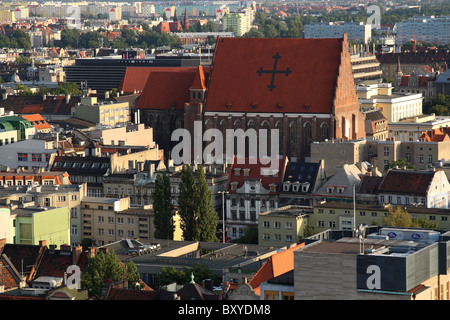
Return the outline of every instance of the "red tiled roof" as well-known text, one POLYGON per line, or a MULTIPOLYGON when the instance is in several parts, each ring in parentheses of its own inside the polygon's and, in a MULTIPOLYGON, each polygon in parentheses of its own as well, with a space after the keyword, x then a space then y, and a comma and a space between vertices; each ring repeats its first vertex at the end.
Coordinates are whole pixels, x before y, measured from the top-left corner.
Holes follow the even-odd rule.
POLYGON ((390 170, 386 175, 384 179, 381 183, 379 187, 379 193, 407 194, 412 194, 425 196, 432 181, 436 172, 432 171, 425 171, 403 170, 390 170))
POLYGON ((282 182, 285 174, 286 165, 288 161, 287 156, 281 159, 277 159, 278 163, 277 166, 278 174, 274 175, 273 174, 263 175, 261 171, 265 169, 265 168, 270 169, 271 163, 264 164, 258 160, 256 164, 252 164, 250 158, 238 158, 234 157, 233 163, 231 167, 227 186, 228 192, 232 193, 236 192, 231 190, 231 185, 233 182, 237 182, 237 188, 239 188, 243 185, 246 180, 255 179, 259 179, 263 187, 270 190, 270 184, 275 184, 277 191, 282 182), (243 169, 250 169, 247 176, 244 175, 243 169), (241 168, 239 175, 236 175, 235 169, 241 168))
POLYGON ((136 105, 136 109, 169 109, 173 106, 178 110, 184 110, 184 105, 190 101, 190 94, 189 90, 193 83, 198 71, 197 67, 190 68, 188 67, 174 67, 166 71, 162 71, 156 70, 150 74, 146 83, 143 91, 136 105))
POLYGON ((290 271, 294 269, 294 259, 293 252, 304 246, 306 244, 302 243, 295 246, 275 254, 270 257, 258 271, 249 282, 249 285, 254 289, 256 294, 260 295, 260 284, 268 280, 283 274, 290 271))
POLYGON ((419 141, 435 142, 444 141, 449 141, 450 139, 450 128, 446 127, 440 127, 442 128, 435 129, 425 132, 424 131, 420 137, 419 136, 419 141))
POLYGON ((217 42, 208 89, 208 94, 205 104, 205 111, 248 112, 280 112, 279 106, 282 106, 281 112, 289 112, 330 113, 334 102, 335 94, 343 44, 344 39, 306 39, 260 38, 220 38, 217 42), (267 87, 271 84, 272 76, 268 71, 273 70, 275 60, 277 60, 276 71, 290 71, 289 75, 278 73, 274 78, 272 91, 267 87), (256 104, 256 108, 251 107, 256 104))
POLYGON ((53 127, 39 114, 30 114, 28 115, 22 115, 21 117, 31 122, 31 123, 37 130, 50 129, 53 127))

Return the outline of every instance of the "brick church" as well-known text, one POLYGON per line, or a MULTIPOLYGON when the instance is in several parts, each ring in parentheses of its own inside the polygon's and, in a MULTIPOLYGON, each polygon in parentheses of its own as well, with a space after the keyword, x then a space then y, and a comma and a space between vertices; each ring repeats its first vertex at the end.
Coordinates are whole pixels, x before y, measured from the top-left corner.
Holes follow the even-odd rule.
POLYGON ((194 121, 201 121, 203 125, 203 132, 210 128, 219 129, 225 138, 225 129, 266 129, 279 129, 279 141, 268 141, 278 145, 279 155, 287 156, 292 161, 306 161, 310 155, 310 144, 315 141, 323 141, 327 139, 354 139, 365 138, 364 115, 360 112, 350 60, 347 37, 339 39, 238 38, 218 38, 211 67, 177 68, 161 71, 155 70, 149 73, 144 89, 136 105, 141 114, 141 121, 153 127, 156 141, 167 155, 176 143, 171 141, 171 132, 177 128, 185 128, 192 132, 194 121))

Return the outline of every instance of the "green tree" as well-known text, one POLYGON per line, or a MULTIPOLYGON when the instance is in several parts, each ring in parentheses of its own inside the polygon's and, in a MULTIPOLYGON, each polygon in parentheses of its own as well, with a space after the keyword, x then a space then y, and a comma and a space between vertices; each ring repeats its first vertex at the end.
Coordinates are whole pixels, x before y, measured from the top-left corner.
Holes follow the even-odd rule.
POLYGON ((93 257, 88 258, 88 266, 81 276, 81 284, 82 288, 87 289, 90 295, 100 295, 103 287, 105 283, 109 282, 116 283, 124 280, 128 280, 130 285, 140 280, 137 272, 137 268, 132 264, 135 264, 131 261, 125 265, 121 262, 117 255, 113 252, 109 253, 104 253, 100 252, 93 257))
POLYGON ((402 227, 412 227, 413 223, 412 218, 405 208, 404 210, 401 206, 395 206, 397 207, 390 206, 388 210, 388 214, 387 216, 383 218, 383 223, 385 226, 402 227))
POLYGON ((64 95, 68 94, 77 95, 81 95, 82 92, 77 84, 72 82, 65 82, 60 84, 55 88, 51 90, 51 93, 57 95, 64 95))
POLYGON ((195 263, 192 267, 188 268, 183 268, 183 270, 176 270, 173 266, 161 268, 157 275, 159 282, 160 287, 163 287, 171 283, 175 283, 183 285, 186 285, 190 282, 191 274, 193 274, 195 282, 199 283, 207 279, 212 279, 214 284, 219 284, 221 279, 214 273, 211 269, 204 265, 199 263, 195 263))
POLYGON ((393 160, 389 162, 386 168, 388 169, 393 168, 397 166, 401 168, 405 167, 408 169, 414 169, 415 167, 415 166, 410 164, 407 160, 403 158, 404 159, 393 160))
POLYGON ((179 214, 181 222, 181 227, 183 234, 183 239, 190 241, 197 237, 196 219, 195 186, 195 180, 192 167, 188 164, 183 167, 181 172, 181 176, 180 191, 178 200, 179 210, 179 214))
POLYGON ((164 173, 157 175, 155 183, 155 187, 153 195, 154 221, 155 230, 154 237, 158 239, 173 239, 174 228, 173 221, 174 210, 173 209, 170 181, 168 175, 164 173))
POLYGON ((78 46, 78 42, 80 38, 80 31, 76 29, 72 28, 66 28, 61 31, 61 46, 65 48, 77 48, 78 46))
POLYGON ((200 241, 213 242, 218 241, 216 234, 216 230, 218 218, 218 215, 214 208, 212 201, 212 194, 208 187, 205 174, 204 167, 200 165, 197 170, 197 178, 198 178, 196 186, 195 198, 197 206, 197 213, 196 211, 198 231, 196 240, 200 241))

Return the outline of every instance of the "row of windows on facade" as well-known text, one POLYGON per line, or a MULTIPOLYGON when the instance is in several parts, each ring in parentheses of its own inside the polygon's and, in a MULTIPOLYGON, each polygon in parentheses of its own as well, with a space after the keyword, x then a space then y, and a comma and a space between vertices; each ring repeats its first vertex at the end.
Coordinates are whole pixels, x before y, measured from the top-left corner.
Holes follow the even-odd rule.
MULTIPOLYGON (((45 159, 45 162, 49 162, 51 155, 49 154, 43 154, 45 155, 33 153, 31 155, 31 161, 34 162, 43 162, 43 159, 45 159)), ((18 161, 30 161, 28 160, 29 158, 28 153, 18 153, 18 161)))
MULTIPOLYGON (((29 186, 33 185, 34 180, 31 179, 25 180, 25 182, 22 180, 14 180, 6 178, 4 183, 1 179, 0 182, 0 186, 4 186, 2 185, 9 186, 14 186, 12 185, 19 186, 25 185, 29 186)), ((44 185, 54 185, 54 180, 52 179, 44 179, 42 183, 44 185)))
MULTIPOLYGON (((238 199, 238 198, 233 197, 232 199, 231 197, 231 206, 235 207, 236 206, 239 204, 240 207, 245 207, 245 201, 249 202, 251 208, 256 208, 256 199, 252 199, 246 200, 246 199, 242 197, 238 199)), ((275 206, 275 200, 273 199, 268 199, 270 208, 275 206)), ((260 207, 264 207, 266 206, 265 201, 261 200, 259 200, 260 204, 260 207)))
POLYGON ((60 167, 68 169, 69 168, 74 168, 93 169, 102 169, 109 168, 109 163, 91 162, 62 162, 58 161, 53 165, 56 167, 60 167))
POLYGON ((0 146, 7 145, 11 143, 11 144, 15 142, 15 138, 11 137, 10 139, 8 138, 3 139, 5 140, 1 139, 0 140, 0 146))
MULTIPOLYGON (((431 214, 428 218, 428 219, 433 221, 436 220, 436 216, 432 215, 431 214)), ((359 211, 358 214, 360 216, 366 216, 366 211, 359 211)), ((372 217, 376 217, 378 216, 378 212, 370 212, 370 214, 372 217)), ((448 221, 448 217, 446 216, 441 216, 440 219, 442 221, 448 221)), ((335 210, 333 209, 329 209, 327 213, 330 214, 335 214, 335 210)), ((388 212, 384 212, 382 216, 386 217, 390 214, 388 212)), ((317 213, 324 213, 323 209, 318 209, 317 213)), ((345 210, 344 213, 347 214, 351 214, 351 211, 349 210, 345 210)), ((318 221, 321 222, 323 225, 323 221, 318 221)), ((411 216, 414 218, 415 218, 415 216, 411 216)))
MULTIPOLYGON (((297 121, 291 121, 288 126, 289 130, 289 139, 291 143, 296 144, 298 139, 297 125, 297 121)), ((305 139, 312 139, 312 124, 309 122, 305 122, 303 125, 303 134, 305 139)), ((320 124, 321 140, 323 141, 329 138, 329 126, 325 123, 320 124)), ((226 137, 226 130, 229 129, 227 120, 222 119, 219 124, 220 129, 222 132, 224 137, 226 137)), ((282 121, 276 121, 274 128, 279 130, 279 137, 281 142, 283 135, 283 125, 282 121)), ((269 130, 271 129, 270 125, 268 121, 265 120, 261 122, 260 128, 263 129, 269 130)), ((242 125, 240 120, 235 120, 233 123, 233 130, 241 129, 242 125)), ((249 120, 247 123, 246 129, 256 129, 255 121, 249 120)), ((209 119, 205 123, 205 130, 210 129, 214 127, 213 121, 209 119)), ((270 139, 270 135, 267 135, 268 139, 270 139)))
MULTIPOLYGON (((277 241, 281 241, 282 235, 280 234, 274 234, 273 236, 273 240, 277 241)), ((264 233, 262 239, 265 240, 271 240, 271 234, 268 233, 264 233)), ((292 242, 293 240, 293 239, 292 235, 285 235, 285 239, 284 241, 288 242, 292 242)))
MULTIPOLYGON (((294 225, 290 222, 285 222, 284 227, 284 228, 288 230, 292 230, 293 226, 294 225)), ((276 221, 274 222, 273 223, 273 228, 278 229, 280 229, 282 224, 281 222, 276 221)), ((270 228, 270 221, 263 221, 263 228, 270 228)))

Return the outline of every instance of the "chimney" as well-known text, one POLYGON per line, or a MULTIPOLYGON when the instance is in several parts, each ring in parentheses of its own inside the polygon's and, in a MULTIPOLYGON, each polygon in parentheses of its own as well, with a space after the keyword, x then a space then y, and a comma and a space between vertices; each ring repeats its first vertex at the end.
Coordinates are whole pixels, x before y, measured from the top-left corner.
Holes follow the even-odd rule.
POLYGON ((45 240, 40 240, 39 242, 39 246, 42 247, 47 245, 47 241, 45 240))
POLYGON ((88 251, 87 249, 88 253, 88 256, 92 258, 93 257, 95 256, 97 250, 96 247, 89 247, 88 251))
POLYGON ((72 251, 72 256, 73 260, 72 264, 75 265, 77 265, 80 259, 82 252, 82 246, 77 246, 79 247, 74 247, 72 251))
POLYGON ((0 240, 0 252, 1 254, 2 250, 6 243, 7 239, 5 238, 1 239, 0 240))
POLYGON ((211 291, 213 291, 213 283, 211 279, 205 279, 203 282, 203 287, 208 290, 211 291))
POLYGON ((99 248, 99 252, 104 253, 102 254, 107 254, 108 252, 108 248, 104 247, 100 247, 102 248, 99 248))

